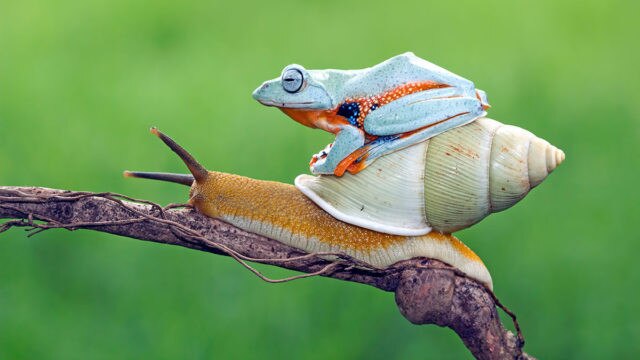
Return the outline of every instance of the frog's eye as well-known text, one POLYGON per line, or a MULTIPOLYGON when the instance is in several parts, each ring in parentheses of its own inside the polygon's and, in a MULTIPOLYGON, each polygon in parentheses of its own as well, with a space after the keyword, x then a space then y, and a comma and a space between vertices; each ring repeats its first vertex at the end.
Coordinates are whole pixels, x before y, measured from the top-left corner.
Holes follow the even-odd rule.
POLYGON ((303 87, 305 79, 303 74, 301 70, 294 68, 290 68, 285 71, 282 76, 282 85, 284 90, 289 93, 295 93, 299 91, 303 87))

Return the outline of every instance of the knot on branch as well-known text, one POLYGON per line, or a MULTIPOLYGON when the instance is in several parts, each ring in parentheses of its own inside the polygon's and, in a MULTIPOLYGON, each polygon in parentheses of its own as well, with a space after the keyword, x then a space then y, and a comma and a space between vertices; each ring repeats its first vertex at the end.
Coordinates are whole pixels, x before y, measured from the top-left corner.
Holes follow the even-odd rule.
POLYGON ((396 302, 402 314, 406 319, 415 324, 435 324, 441 326, 445 326, 450 323, 450 316, 453 304, 453 297, 455 289, 455 275, 452 271, 429 268, 411 268, 403 271, 401 275, 401 279, 395 293, 396 302))

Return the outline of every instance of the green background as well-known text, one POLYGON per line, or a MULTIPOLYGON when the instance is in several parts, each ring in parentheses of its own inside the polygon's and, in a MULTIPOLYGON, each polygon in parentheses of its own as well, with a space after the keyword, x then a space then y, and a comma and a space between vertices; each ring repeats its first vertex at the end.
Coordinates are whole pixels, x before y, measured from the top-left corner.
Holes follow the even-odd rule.
MULTIPOLYGON (((122 179, 122 169, 184 172, 182 164, 147 131, 154 124, 174 137, 211 169, 286 182, 307 171, 309 157, 332 140, 329 134, 301 127, 276 110, 256 103, 249 95, 262 81, 278 76, 284 65, 296 62, 311 68, 363 68, 408 50, 472 80, 489 94, 492 118, 526 128, 566 151, 567 161, 520 204, 457 235, 482 257, 492 273, 497 295, 518 315, 527 340, 526 351, 542 358, 624 358, 640 353, 640 314, 638 254, 639 192, 640 119, 639 98, 638 2, 626 1, 358 1, 347 3, 335 0, 301 2, 73 0, 50 1, 12 0, 0 2, 0 184, 117 192, 162 203, 185 202, 188 190, 181 186, 122 179)), ((316 277, 281 285, 266 285, 230 259, 181 248, 142 242, 94 232, 50 231, 28 239, 20 229, 0 235, 0 359, 27 358, 279 358, 470 358, 470 354, 453 332, 436 326, 413 326, 401 317, 390 294, 365 286, 316 277)), ((273 276, 291 275, 281 269, 261 268, 273 276)))

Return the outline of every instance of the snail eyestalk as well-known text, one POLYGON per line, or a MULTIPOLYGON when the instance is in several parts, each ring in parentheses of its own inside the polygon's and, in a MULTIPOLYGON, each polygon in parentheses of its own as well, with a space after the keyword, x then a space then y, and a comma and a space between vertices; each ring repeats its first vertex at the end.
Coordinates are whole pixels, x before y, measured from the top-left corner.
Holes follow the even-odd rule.
POLYGON ((126 177, 147 179, 164 181, 169 182, 181 184, 188 186, 192 185, 194 181, 194 176, 189 174, 179 174, 159 172, 148 172, 128 171, 124 171, 123 175, 126 177))
POLYGON ((175 153, 181 158, 189 170, 192 174, 196 182, 201 182, 206 180, 209 174, 209 172, 199 163, 195 159, 192 155, 168 136, 164 134, 154 127, 153 126, 150 130, 151 133, 157 136, 175 153))

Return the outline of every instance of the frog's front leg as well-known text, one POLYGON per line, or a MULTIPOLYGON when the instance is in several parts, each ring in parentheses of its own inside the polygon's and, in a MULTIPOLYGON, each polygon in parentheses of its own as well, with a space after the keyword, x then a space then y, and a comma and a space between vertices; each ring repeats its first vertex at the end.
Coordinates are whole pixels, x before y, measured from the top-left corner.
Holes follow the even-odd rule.
POLYGON ((341 125, 339 131, 337 132, 335 140, 331 146, 326 148, 319 154, 313 157, 310 168, 313 174, 334 174, 337 165, 350 154, 364 145, 365 140, 365 136, 363 131, 351 125, 341 125), (322 156, 324 152, 327 156, 322 156))

